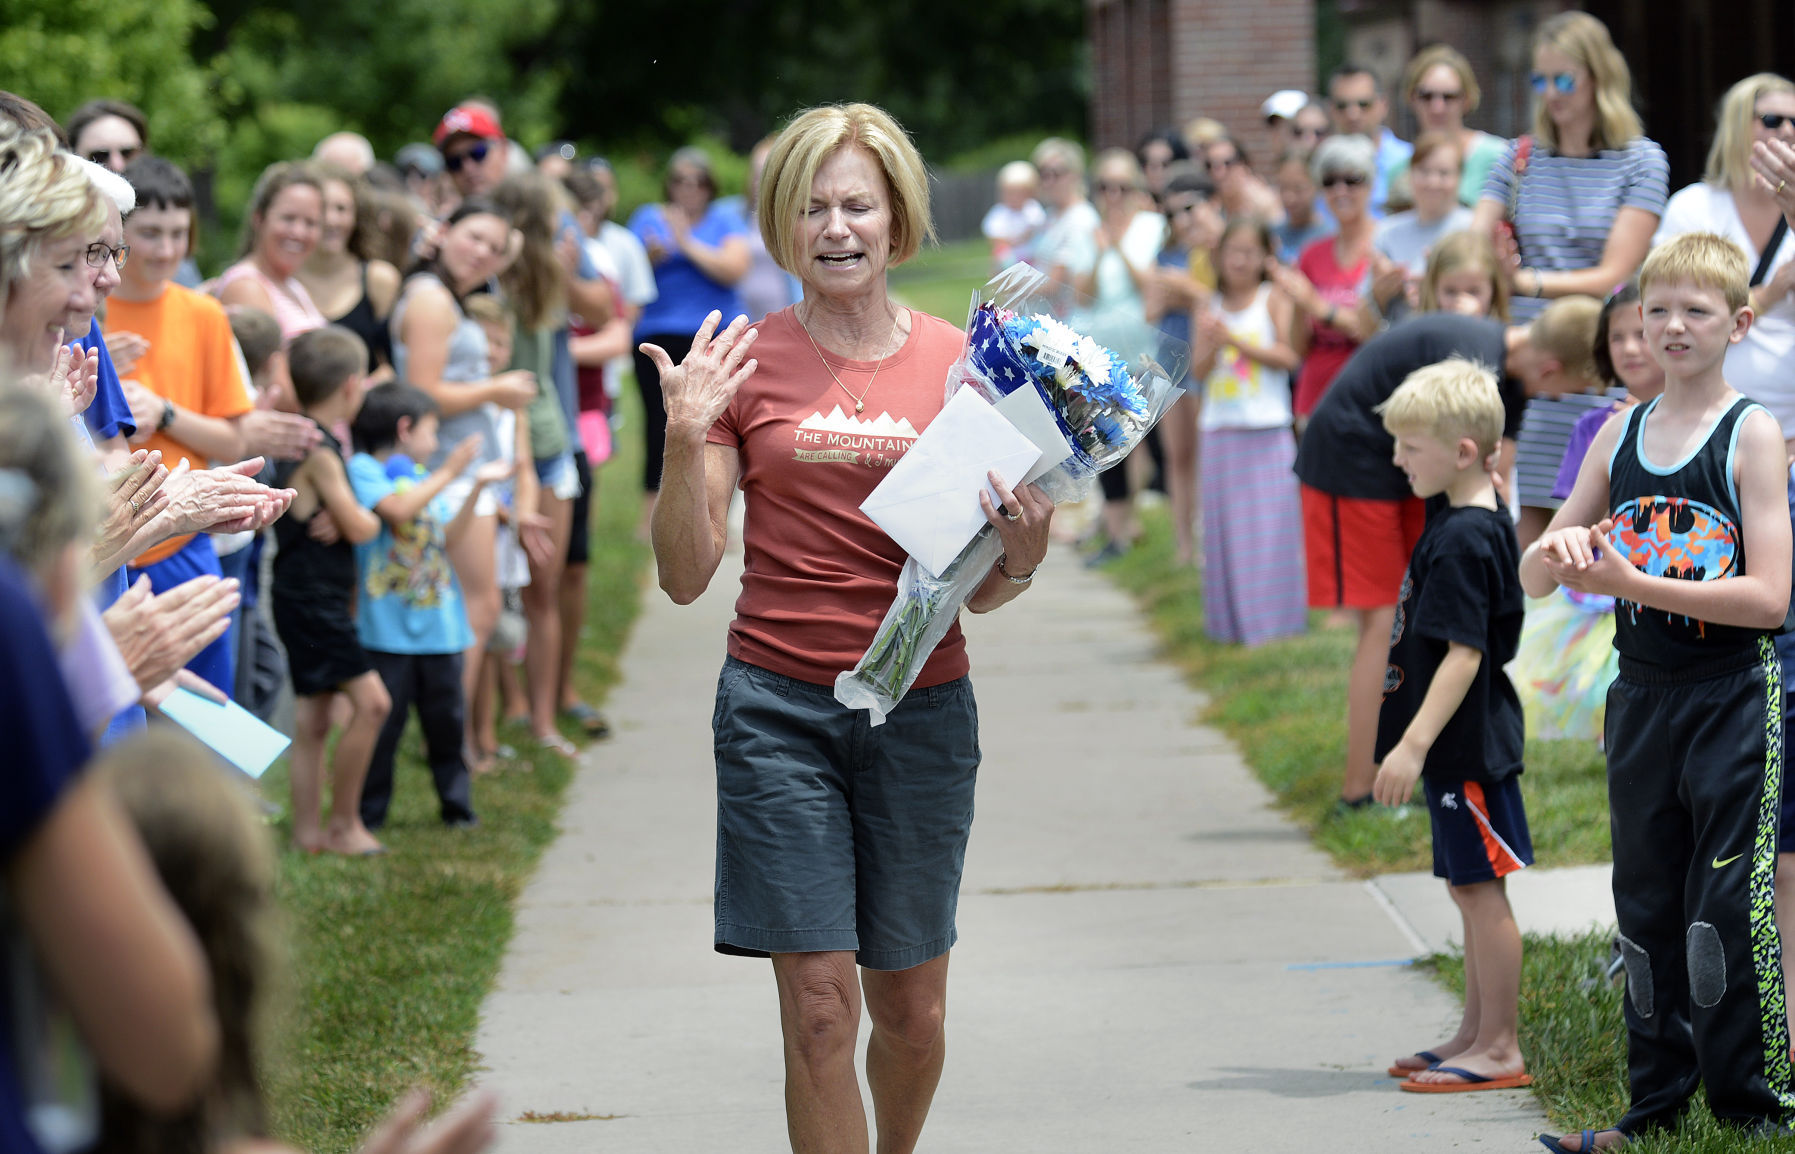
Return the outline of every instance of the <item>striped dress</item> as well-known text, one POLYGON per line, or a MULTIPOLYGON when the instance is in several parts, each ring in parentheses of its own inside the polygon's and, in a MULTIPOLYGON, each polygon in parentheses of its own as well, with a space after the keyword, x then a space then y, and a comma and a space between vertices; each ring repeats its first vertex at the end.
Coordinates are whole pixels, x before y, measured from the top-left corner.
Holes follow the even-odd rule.
MULTIPOLYGON (((1662 217, 1668 197, 1668 163, 1660 146, 1641 136, 1620 149, 1602 150, 1587 158, 1564 157, 1536 142, 1524 170, 1512 219, 1523 265, 1545 272, 1582 270, 1598 266, 1616 216, 1623 207, 1634 207, 1662 217)), ((1517 446, 1517 500, 1522 505, 1555 510, 1562 502, 1550 494, 1573 425, 1590 407, 1609 403, 1609 397, 1592 394, 1556 398, 1538 397, 1530 399, 1517 446)), ((1514 143, 1492 169, 1481 198, 1508 206, 1514 182, 1514 143)), ((1531 322, 1551 301, 1530 297, 1510 299, 1514 322, 1531 322)))
MULTIPOLYGON (((1224 345, 1203 388, 1199 450, 1205 630, 1215 640, 1252 645, 1302 633, 1306 627, 1306 583, 1299 488, 1293 472, 1296 446, 1292 431, 1290 375, 1246 358, 1235 343, 1224 345)), ((1268 308, 1271 286, 1262 284, 1250 304, 1238 311, 1227 311, 1218 292, 1212 306, 1236 340, 1262 349, 1276 342, 1277 332, 1268 308)))

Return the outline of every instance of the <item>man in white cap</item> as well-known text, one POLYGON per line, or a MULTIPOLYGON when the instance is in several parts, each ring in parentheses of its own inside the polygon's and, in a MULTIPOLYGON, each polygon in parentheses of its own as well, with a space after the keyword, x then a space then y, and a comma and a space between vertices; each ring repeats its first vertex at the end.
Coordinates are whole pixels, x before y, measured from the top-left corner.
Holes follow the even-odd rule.
POLYGON ((1270 132, 1272 157, 1281 156, 1295 141, 1293 126, 1297 115, 1309 102, 1308 94, 1301 90, 1287 89, 1275 92, 1262 103, 1261 110, 1270 132))

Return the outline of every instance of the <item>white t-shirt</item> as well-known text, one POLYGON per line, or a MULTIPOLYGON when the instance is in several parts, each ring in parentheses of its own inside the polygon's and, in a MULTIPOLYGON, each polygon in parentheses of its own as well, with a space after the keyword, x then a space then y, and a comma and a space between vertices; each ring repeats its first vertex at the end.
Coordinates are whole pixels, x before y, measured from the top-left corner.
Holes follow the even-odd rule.
POLYGON ((1000 202, 991 206, 981 222, 981 233, 988 239, 1016 244, 1024 243, 1034 236, 1046 223, 1046 212, 1039 202, 1031 198, 1020 208, 1013 208, 1000 202))
MULTIPOLYGON (((1795 431, 1795 332, 1795 293, 1791 293, 1755 319, 1745 338, 1729 349, 1723 369, 1731 387, 1765 406, 1778 421, 1787 436, 1795 431)), ((1653 241, 1655 246, 1681 234, 1698 231, 1714 232, 1735 242, 1745 251, 1750 268, 1754 271, 1761 257, 1740 218, 1731 190, 1696 182, 1671 196, 1653 241)), ((1795 230, 1787 231, 1763 280, 1767 282, 1795 256, 1795 230)))
MULTIPOLYGON (((1233 429, 1265 429, 1287 427, 1293 422, 1290 373, 1247 358, 1233 339, 1219 350, 1214 367, 1205 382, 1199 419, 1202 430, 1233 429)), ((1267 306, 1273 288, 1262 283, 1251 303, 1235 313, 1223 309, 1219 292, 1211 305, 1230 333, 1230 337, 1264 350, 1276 341, 1276 329, 1267 306)))
POLYGON ((1088 268, 1094 250, 1093 235, 1100 222, 1096 208, 1087 201, 1081 201, 1055 215, 1051 215, 1035 249, 1035 265, 1046 270, 1060 264, 1076 272, 1081 266, 1088 268))

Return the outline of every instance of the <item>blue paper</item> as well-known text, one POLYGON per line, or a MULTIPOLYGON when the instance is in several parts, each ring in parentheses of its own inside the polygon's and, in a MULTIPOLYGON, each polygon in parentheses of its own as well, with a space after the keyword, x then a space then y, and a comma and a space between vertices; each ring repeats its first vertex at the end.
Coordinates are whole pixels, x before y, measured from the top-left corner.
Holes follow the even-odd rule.
POLYGON ((259 778, 290 743, 289 739, 234 702, 219 704, 184 688, 177 688, 162 704, 161 713, 253 778, 259 778))

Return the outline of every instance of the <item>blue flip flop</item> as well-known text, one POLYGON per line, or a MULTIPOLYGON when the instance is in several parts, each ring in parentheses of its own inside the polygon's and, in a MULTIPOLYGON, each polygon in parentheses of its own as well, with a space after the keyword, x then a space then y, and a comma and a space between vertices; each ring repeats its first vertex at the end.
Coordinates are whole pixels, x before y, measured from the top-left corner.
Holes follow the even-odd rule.
POLYGON ((1561 1145, 1561 1137, 1542 1134, 1537 1136, 1540 1143, 1555 1154, 1580 1154, 1597 1149, 1594 1140, 1597 1133, 1605 1133, 1611 1130, 1620 1133, 1619 1129, 1611 1127, 1600 1131, 1586 1128, 1580 1132, 1580 1144, 1578 1150, 1573 1151, 1561 1145))

